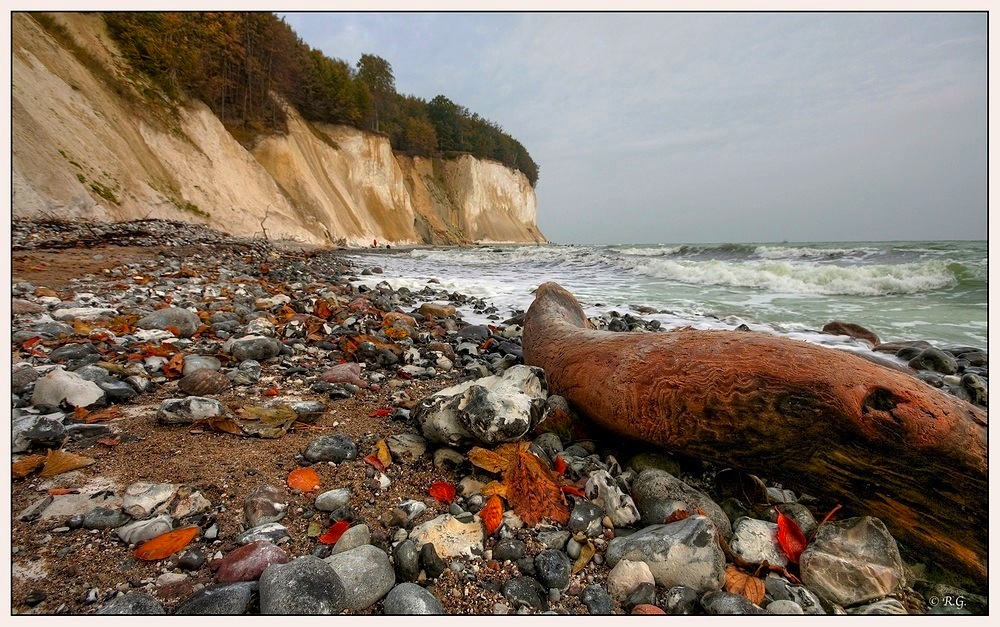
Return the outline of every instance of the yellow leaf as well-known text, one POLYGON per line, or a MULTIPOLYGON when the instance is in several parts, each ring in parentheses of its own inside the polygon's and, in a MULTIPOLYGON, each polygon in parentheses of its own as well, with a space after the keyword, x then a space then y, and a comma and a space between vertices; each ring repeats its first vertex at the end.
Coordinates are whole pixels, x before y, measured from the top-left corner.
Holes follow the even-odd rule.
POLYGON ((500 497, 506 498, 507 494, 507 486, 499 481, 491 481, 482 488, 481 492, 485 497, 489 497, 493 495, 496 495, 500 497))
POLYGON ((93 464, 96 460, 91 458, 60 450, 50 450, 47 455, 45 464, 39 476, 44 477, 50 477, 93 464))
POLYGON ((741 595, 745 597, 755 604, 760 604, 763 600, 765 596, 765 586, 763 580, 745 573, 731 564, 726 567, 725 581, 723 589, 733 594, 741 595))
POLYGON ((384 468, 388 468, 391 465, 392 461, 391 455, 387 444, 384 439, 380 439, 376 444, 374 454, 382 464, 384 468))
POLYGON ((573 565, 572 574, 575 574, 584 568, 592 558, 596 552, 596 549, 592 541, 588 539, 585 544, 581 547, 579 556, 573 565))
POLYGON ((507 460, 506 460, 492 451, 478 447, 474 447, 466 454, 472 464, 489 472, 496 473, 501 472, 507 468, 507 460))

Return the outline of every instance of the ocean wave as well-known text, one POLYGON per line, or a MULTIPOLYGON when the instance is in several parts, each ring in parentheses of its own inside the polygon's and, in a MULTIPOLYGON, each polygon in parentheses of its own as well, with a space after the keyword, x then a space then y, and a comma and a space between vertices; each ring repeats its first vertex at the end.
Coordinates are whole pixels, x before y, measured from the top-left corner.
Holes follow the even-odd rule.
POLYGON ((949 288, 957 284, 958 279, 946 263, 939 261, 909 264, 854 266, 845 267, 815 263, 778 261, 758 261, 734 262, 715 260, 698 262, 685 260, 649 259, 640 262, 623 261, 622 268, 642 275, 689 284, 761 289, 789 294, 845 295, 872 296, 894 294, 913 294, 949 288))
POLYGON ((782 259, 831 260, 850 258, 864 258, 879 254, 880 250, 873 248, 817 248, 762 245, 756 247, 753 252, 756 257, 763 259, 777 260, 782 259))

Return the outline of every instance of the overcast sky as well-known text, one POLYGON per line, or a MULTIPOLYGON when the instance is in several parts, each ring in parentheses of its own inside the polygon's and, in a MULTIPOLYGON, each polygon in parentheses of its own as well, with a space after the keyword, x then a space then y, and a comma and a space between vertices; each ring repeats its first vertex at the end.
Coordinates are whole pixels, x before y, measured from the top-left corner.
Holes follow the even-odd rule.
POLYGON ((537 224, 550 240, 560 243, 637 243, 985 239, 987 219, 987 19, 985 13, 795 14, 567 13, 292 13, 285 19, 307 44, 354 64, 363 52, 379 55, 392 64, 398 91, 430 100, 439 93, 500 125, 523 144, 540 167, 537 224))

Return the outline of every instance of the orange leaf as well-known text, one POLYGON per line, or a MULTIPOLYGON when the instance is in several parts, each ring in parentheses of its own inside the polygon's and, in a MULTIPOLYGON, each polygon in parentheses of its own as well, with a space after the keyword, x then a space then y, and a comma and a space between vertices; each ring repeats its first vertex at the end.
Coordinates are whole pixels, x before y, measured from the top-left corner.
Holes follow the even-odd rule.
POLYGON ((42 342, 42 338, 39 336, 35 336, 25 340, 22 344, 22 348, 26 349, 26 350, 30 349, 34 347, 38 344, 42 342))
POLYGON ((155 561, 170 556, 186 547, 197 534, 200 528, 196 526, 189 526, 165 533, 144 543, 135 550, 134 556, 139 559, 147 561, 155 561))
POLYGON ((804 535, 795 521, 789 517, 778 511, 777 523, 778 527, 777 539, 782 549, 792 563, 798 563, 800 555, 807 545, 807 541, 804 535))
POLYGON ((441 481, 438 481, 431 485, 429 489, 429 494, 439 501, 449 503, 454 499, 456 492, 455 488, 449 483, 441 481))
POLYGON ((564 493, 569 494, 583 498, 586 498, 585 492, 578 487, 570 485, 565 485, 560 488, 564 493))
POLYGON ((71 488, 52 488, 46 491, 48 494, 53 496, 71 494, 79 494, 79 490, 71 488))
POLYGON ((741 571, 732 565, 728 565, 726 571, 723 589, 733 594, 742 595, 755 604, 760 604, 763 600, 765 596, 765 587, 764 582, 760 579, 747 574, 741 571))
POLYGON ((268 397, 279 396, 280 392, 277 387, 273 386, 263 392, 263 395, 268 397))
POLYGON ((12 477, 19 478, 25 477, 41 467, 45 462, 47 456, 36 454, 27 457, 17 462, 13 463, 12 468, 12 477))
POLYGON ((175 326, 168 326, 163 329, 172 333, 177 337, 181 337, 181 331, 175 326))
POLYGON ((332 525, 328 531, 318 538, 318 540, 321 544, 331 545, 335 544, 349 527, 349 523, 346 521, 339 521, 332 525))
POLYGON ((381 408, 373 411, 369 414, 369 417, 384 417, 389 415, 393 412, 389 409, 385 408, 381 408))
POLYGON ((117 437, 107 437, 98 439, 97 442, 104 445, 111 447, 118 445, 121 441, 121 438, 116 436, 117 437))
POLYGON ((569 509, 559 485, 541 460, 531 453, 519 452, 517 458, 504 474, 504 481, 508 489, 507 497, 512 509, 527 525, 534 526, 546 518, 560 524, 567 524, 569 517, 569 509))
POLYGON ((87 417, 90 413, 90 411, 83 407, 76 407, 73 412, 73 418, 76 420, 82 420, 87 417))
POLYGON ((289 473, 287 480, 287 484, 289 488, 296 489, 302 492, 309 492, 317 489, 321 482, 317 473, 311 467, 301 467, 289 473))
POLYGON ((495 494, 489 498, 487 502, 480 511, 479 515, 484 524, 487 535, 490 535, 496 531, 502 522, 502 517, 504 509, 500 497, 495 494))

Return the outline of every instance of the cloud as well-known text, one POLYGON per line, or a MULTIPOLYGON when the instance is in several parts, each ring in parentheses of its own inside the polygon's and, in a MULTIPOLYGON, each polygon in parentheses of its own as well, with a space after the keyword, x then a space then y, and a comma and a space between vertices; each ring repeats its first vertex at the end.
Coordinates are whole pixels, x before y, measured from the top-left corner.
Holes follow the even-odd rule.
POLYGON ((540 165, 539 222, 547 236, 562 242, 592 242, 613 234, 621 241, 669 241, 977 238, 986 231, 986 13, 739 14, 701 13, 475 13, 363 14, 288 17, 293 27, 310 44, 354 62, 361 52, 377 53, 392 62, 399 91, 430 99, 439 93, 496 122, 522 142, 540 165))

